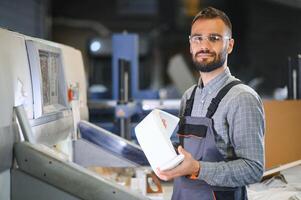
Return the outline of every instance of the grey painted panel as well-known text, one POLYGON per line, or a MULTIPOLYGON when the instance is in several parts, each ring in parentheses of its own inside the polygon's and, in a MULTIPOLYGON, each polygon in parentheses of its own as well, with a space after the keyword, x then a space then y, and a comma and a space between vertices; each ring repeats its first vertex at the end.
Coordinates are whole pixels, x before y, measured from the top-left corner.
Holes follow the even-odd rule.
POLYGON ((110 181, 72 162, 62 160, 58 159, 56 155, 44 146, 31 144, 26 142, 15 143, 14 150, 20 170, 42 181, 52 185, 79 198, 87 200, 129 200, 148 199, 142 195, 110 181))
POLYGON ((4 127, 0 127, 0 172, 11 168, 12 164, 13 150, 13 144, 15 140, 15 138, 12 126, 8 126, 4 127))
POLYGON ((18 170, 12 170, 12 200, 36 200, 40 199, 43 200, 52 200, 56 199, 69 200, 79 200, 79 198, 77 198, 65 192, 54 187, 31 176, 18 170))
POLYGON ((10 178, 10 169, 7 170, 0 173, 0 199, 3 200, 10 200, 10 188, 11 190, 10 185, 11 185, 10 178))
POLYGON ((125 160, 127 160, 142 166, 149 166, 149 164, 145 155, 140 147, 140 146, 114 134, 102 128, 90 123, 86 121, 82 121, 77 124, 82 138, 94 144, 116 156, 125 160))
POLYGON ((105 150, 83 139, 79 139, 79 140, 74 141, 74 162, 82 166, 87 167, 92 166, 113 167, 136 167, 139 165, 130 161, 117 156, 112 154, 105 150))
MULTIPOLYGON (((62 117, 62 118, 55 121, 48 122, 48 121, 38 126, 33 127, 34 131, 33 133, 32 128, 26 115, 26 112, 22 104, 21 106, 19 106, 15 107, 15 111, 25 140, 33 144, 39 143, 47 145, 52 145, 67 138, 71 133, 73 129, 73 120, 71 114, 71 112, 69 111, 64 112, 66 116, 62 117)), ((46 119, 47 121, 47 116, 46 119)))
POLYGON ((73 130, 73 122, 72 115, 71 115, 68 110, 68 115, 62 118, 55 121, 49 122, 42 125, 37 126, 33 127, 34 136, 35 143, 39 143, 48 145, 52 145, 56 144, 61 141, 65 140, 71 134, 73 130))

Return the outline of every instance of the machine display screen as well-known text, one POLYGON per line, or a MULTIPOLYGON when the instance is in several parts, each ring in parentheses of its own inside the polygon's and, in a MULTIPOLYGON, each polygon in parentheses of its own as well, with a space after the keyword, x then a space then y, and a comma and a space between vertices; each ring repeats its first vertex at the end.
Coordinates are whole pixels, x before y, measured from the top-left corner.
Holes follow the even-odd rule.
POLYGON ((42 82, 43 103, 44 110, 45 109, 47 109, 47 106, 57 104, 59 103, 58 94, 58 80, 59 68, 58 70, 59 62, 59 54, 40 50, 39 53, 41 70, 42 82))
POLYGON ((62 57, 62 52, 60 48, 56 47, 40 42, 28 40, 27 39, 26 43, 30 65, 31 75, 32 81, 34 113, 34 119, 55 114, 64 110, 68 109, 67 88, 66 79, 64 73, 64 69, 62 57))

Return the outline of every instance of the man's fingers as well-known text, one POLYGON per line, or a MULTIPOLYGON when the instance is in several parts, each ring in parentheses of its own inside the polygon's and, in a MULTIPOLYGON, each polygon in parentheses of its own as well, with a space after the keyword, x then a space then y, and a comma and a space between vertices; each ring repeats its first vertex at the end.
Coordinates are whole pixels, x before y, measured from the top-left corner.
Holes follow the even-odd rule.
POLYGON ((173 178, 170 172, 171 171, 161 171, 158 167, 157 170, 157 174, 160 179, 167 181, 173 178))
POLYGON ((184 157, 187 153, 181 145, 180 147, 179 145, 178 150, 179 153, 184 155, 184 157))
POLYGON ((160 175, 168 178, 169 180, 175 177, 179 176, 179 166, 175 168, 170 170, 162 171, 158 168, 157 171, 159 175, 160 173, 160 175))

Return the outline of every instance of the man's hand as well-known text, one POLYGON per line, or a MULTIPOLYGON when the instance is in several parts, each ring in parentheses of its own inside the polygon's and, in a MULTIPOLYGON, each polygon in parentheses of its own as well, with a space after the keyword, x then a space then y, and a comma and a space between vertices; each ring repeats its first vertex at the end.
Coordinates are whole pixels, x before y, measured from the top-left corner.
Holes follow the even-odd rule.
POLYGON ((174 168, 170 170, 162 171, 158 168, 157 173, 160 179, 167 181, 180 176, 184 176, 188 175, 197 174, 200 170, 200 163, 192 157, 192 156, 189 152, 185 151, 183 147, 181 146, 178 147, 178 152, 183 155, 184 155, 184 159, 182 163, 175 168, 174 168))

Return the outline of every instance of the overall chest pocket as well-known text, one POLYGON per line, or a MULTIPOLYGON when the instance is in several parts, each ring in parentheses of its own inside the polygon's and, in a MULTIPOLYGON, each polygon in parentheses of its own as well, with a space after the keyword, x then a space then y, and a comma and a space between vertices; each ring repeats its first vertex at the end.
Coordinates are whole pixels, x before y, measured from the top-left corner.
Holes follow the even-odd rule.
POLYGON ((202 160, 203 158, 204 153, 206 144, 205 139, 206 138, 201 137, 197 137, 192 135, 192 136, 185 137, 184 142, 184 146, 185 150, 189 152, 193 157, 194 159, 198 160, 202 160))
POLYGON ((180 121, 182 122, 179 127, 178 135, 180 140, 180 144, 183 145, 184 149, 191 153, 194 159, 198 160, 202 160, 202 158, 204 150, 206 143, 206 139, 208 128, 208 127, 206 123, 204 123, 204 118, 190 117, 185 117, 185 120, 180 121))

